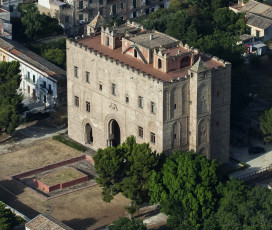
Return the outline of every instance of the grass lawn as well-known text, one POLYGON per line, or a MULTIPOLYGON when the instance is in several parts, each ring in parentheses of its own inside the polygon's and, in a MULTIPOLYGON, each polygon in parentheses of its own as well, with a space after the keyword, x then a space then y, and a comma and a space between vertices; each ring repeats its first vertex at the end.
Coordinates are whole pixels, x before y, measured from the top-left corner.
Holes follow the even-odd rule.
POLYGON ((76 179, 86 176, 86 175, 73 168, 66 168, 49 174, 39 179, 39 181, 40 181, 46 185, 51 186, 58 184, 63 183, 76 179))

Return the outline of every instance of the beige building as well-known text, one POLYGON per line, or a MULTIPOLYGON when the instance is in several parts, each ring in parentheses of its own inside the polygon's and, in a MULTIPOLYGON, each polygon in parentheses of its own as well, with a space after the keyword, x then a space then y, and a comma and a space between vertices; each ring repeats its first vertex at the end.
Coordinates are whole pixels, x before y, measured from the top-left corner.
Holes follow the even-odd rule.
POLYGON ((128 23, 119 27, 102 28, 101 33, 76 40, 71 39, 67 40, 68 133, 71 138, 95 150, 109 146, 115 146, 123 142, 129 135, 134 135, 138 143, 148 142, 152 148, 158 152, 178 150, 192 150, 204 154, 209 158, 215 158, 227 163, 229 157, 230 105, 231 81, 231 64, 183 44, 178 40, 157 31, 149 31, 136 24, 128 23))
POLYGON ((38 0, 38 4, 37 4, 39 11, 53 17, 57 18, 67 34, 69 35, 76 34, 83 35, 86 31, 86 25, 99 13, 105 20, 108 23, 117 18, 122 18, 120 19, 126 20, 149 14, 153 12, 159 8, 167 8, 171 0, 117 0, 63 0, 65 1, 57 0, 38 0))
POLYGON ((264 42, 269 40, 272 39, 272 6, 254 0, 250 0, 246 3, 245 4, 243 0, 238 0, 238 4, 236 4, 232 5, 228 8, 236 13, 245 13, 245 17, 246 23, 249 29, 249 34, 258 39, 264 41, 264 42))

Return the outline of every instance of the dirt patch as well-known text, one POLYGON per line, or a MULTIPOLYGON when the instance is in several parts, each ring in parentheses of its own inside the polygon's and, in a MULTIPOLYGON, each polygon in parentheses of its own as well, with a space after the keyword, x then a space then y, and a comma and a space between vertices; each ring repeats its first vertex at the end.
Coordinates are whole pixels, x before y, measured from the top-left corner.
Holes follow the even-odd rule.
POLYGON ((9 176, 27 171, 82 155, 82 152, 78 151, 51 139, 47 139, 33 143, 22 149, 12 152, 0 155, 0 199, 11 206, 17 209, 27 216, 33 218, 40 213, 47 213, 48 206, 50 206, 50 215, 77 230, 86 229, 97 229, 110 224, 121 216, 125 216, 125 206, 129 205, 129 200, 118 194, 111 203, 105 203, 102 199, 101 192, 101 188, 98 186, 91 187, 48 200, 44 199, 38 194, 24 185, 13 180, 8 180, 6 176, 9 176))

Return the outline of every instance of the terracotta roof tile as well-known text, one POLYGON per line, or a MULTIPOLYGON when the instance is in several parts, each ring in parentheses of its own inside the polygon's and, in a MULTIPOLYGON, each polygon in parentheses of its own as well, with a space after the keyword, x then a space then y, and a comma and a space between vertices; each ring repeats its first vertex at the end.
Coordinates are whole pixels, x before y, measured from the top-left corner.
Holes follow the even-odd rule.
MULTIPOLYGON (((177 70, 172 71, 165 73, 157 69, 153 68, 153 63, 149 64, 144 64, 142 61, 131 56, 130 55, 122 54, 122 47, 113 50, 105 46, 101 45, 101 35, 92 37, 87 37, 77 41, 77 43, 81 44, 86 47, 94 50, 103 55, 118 61, 124 63, 124 65, 128 65, 145 73, 151 75, 160 80, 165 81, 170 81, 176 79, 180 77, 184 77, 188 74, 188 70, 190 66, 177 70)), ((201 55, 202 61, 205 62, 206 66, 210 68, 217 68, 220 66, 224 66, 223 64, 205 56, 201 55)), ((195 53, 194 61, 197 61, 200 55, 195 53)))

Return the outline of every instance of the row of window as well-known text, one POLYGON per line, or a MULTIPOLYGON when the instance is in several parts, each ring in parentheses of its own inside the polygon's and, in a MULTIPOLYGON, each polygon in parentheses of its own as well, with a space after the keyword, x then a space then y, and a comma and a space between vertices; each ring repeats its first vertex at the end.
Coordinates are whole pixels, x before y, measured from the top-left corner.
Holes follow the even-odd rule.
MULTIPOLYGON (((143 98, 144 97, 140 96, 138 98, 138 106, 139 108, 143 108, 143 98)), ((155 114, 156 112, 156 106, 155 102, 152 102, 151 100, 151 113, 155 114)), ((75 106, 78 107, 79 107, 79 97, 77 96, 75 96, 74 101, 75 106)), ((90 102, 87 102, 86 100, 86 111, 89 112, 90 112, 90 102), (87 105, 88 103, 88 107, 87 105)), ((130 97, 126 96, 126 103, 129 103, 129 98, 130 97)), ((113 95, 115 95, 115 88, 113 88, 113 95)), ((100 85, 101 87, 101 91, 102 89, 102 85, 100 85)), ((50 84, 50 88, 51 90, 51 86, 50 84)))
MULTIPOLYGON (((155 134, 156 133, 150 132, 150 142, 154 144, 156 143, 156 139, 155 134)), ((143 127, 139 126, 138 127, 138 136, 141 138, 143 138, 144 130, 143 132, 143 127)))
MULTIPOLYGON (((139 108, 143 108, 143 98, 142 96, 138 96, 138 106, 139 108)), ((156 103, 151 101, 151 113, 155 114, 156 112, 156 103)), ((86 71, 85 74, 85 79, 86 83, 90 83, 90 72, 86 71)), ((113 96, 116 96, 116 84, 112 83, 112 85, 111 92, 113 96)), ((74 69, 74 76, 75 78, 79 78, 78 69, 79 68, 75 66, 74 69)), ((102 84, 99 84, 99 90, 102 91, 103 89, 103 88, 102 84)), ((129 98, 127 95, 125 98, 126 103, 129 103, 129 98)))

